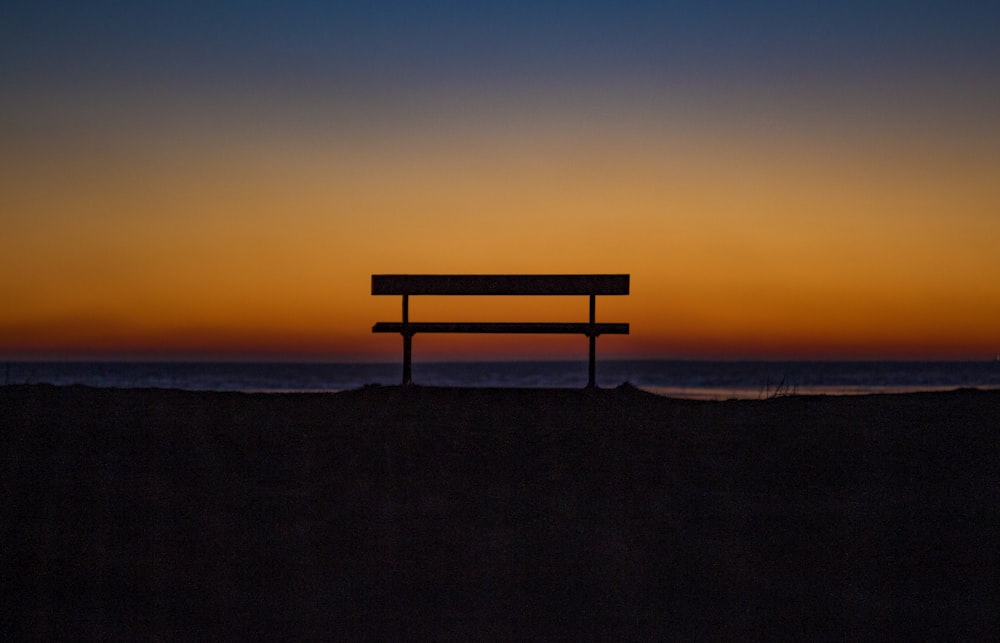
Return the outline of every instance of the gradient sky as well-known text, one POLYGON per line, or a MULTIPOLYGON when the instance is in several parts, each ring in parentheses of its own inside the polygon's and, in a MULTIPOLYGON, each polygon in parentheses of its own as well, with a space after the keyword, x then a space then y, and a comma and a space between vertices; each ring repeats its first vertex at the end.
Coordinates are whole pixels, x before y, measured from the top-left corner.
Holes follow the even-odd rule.
MULTIPOLYGON (((598 320, 631 322, 632 336, 600 338, 604 357, 807 358, 992 358, 1000 348, 1000 4, 986 2, 543 2, 143 2, 4 2, 0 15, 0 358, 214 358, 398 359, 400 338, 370 333, 372 322, 399 318, 399 298, 369 295, 371 273, 624 272, 632 274, 632 295, 598 299, 598 320)), ((411 303, 412 320, 585 320, 586 298, 422 299, 411 303)), ((577 337, 417 336, 416 358, 584 357, 586 339, 577 337)))

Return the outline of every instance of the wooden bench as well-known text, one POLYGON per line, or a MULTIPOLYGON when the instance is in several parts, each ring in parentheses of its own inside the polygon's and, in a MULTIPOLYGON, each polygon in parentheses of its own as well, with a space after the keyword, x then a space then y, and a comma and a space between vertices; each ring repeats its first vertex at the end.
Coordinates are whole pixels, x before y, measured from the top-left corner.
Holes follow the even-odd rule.
POLYGON ((412 336, 417 333, 486 333, 581 334, 589 337, 589 364, 588 387, 595 387, 595 363, 596 337, 602 334, 629 334, 629 323, 597 323, 595 319, 596 295, 628 295, 630 274, 575 274, 571 275, 372 275, 372 295, 402 295, 402 322, 377 322, 371 330, 375 333, 401 333, 403 340, 403 365, 402 384, 412 384, 411 363, 412 336), (588 322, 410 322, 409 317, 409 299, 410 295, 566 295, 589 296, 590 313, 588 322))

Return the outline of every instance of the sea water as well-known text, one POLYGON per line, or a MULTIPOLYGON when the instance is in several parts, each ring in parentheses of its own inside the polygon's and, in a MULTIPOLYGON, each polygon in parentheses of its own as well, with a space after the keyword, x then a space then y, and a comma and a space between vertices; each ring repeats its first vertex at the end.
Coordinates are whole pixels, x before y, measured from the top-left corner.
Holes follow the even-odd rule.
MULTIPOLYGON (((1000 388, 1000 361, 964 362, 861 361, 744 361, 598 360, 597 381, 599 387, 613 387, 626 383, 667 396, 703 399, 753 399, 792 394, 857 394, 943 390, 962 388, 1000 388)), ((400 383, 400 363, 90 362, 11 362, 0 365, 0 376, 5 384, 38 383, 108 387, 263 392, 327 392, 347 390, 373 384, 390 385, 400 383)), ((430 386, 579 388, 587 383, 586 361, 538 361, 530 362, 414 362, 413 382, 430 386)))

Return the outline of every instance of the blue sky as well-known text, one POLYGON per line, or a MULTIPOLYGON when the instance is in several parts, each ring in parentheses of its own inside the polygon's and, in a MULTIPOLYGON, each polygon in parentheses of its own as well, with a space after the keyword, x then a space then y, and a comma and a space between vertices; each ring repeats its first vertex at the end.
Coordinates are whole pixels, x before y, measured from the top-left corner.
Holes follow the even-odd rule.
POLYGON ((8 82, 37 80, 199 83, 203 82, 296 83, 318 86, 451 80, 455 82, 524 77, 593 79, 623 74, 653 79, 678 76, 751 78, 767 83, 824 73, 841 82, 854 76, 880 77, 967 74, 987 82, 1000 60, 1000 8, 991 2, 911 2, 806 3, 796 2, 699 2, 695 3, 575 2, 488 3, 454 2, 5 2, 2 23, 2 71, 8 82))

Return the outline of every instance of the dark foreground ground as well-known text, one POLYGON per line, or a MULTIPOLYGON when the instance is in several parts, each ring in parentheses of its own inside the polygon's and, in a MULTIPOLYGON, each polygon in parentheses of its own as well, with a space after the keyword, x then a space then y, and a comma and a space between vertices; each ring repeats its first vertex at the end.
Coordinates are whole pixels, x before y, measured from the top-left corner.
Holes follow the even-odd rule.
POLYGON ((1000 392, 975 391, 864 397, 800 397, 720 403, 662 399, 630 388, 599 391, 368 388, 334 395, 280 395, 14 386, 0 388, 0 523, 3 563, 2 638, 279 638, 283 639, 638 638, 986 639, 1000 632, 1000 392))

